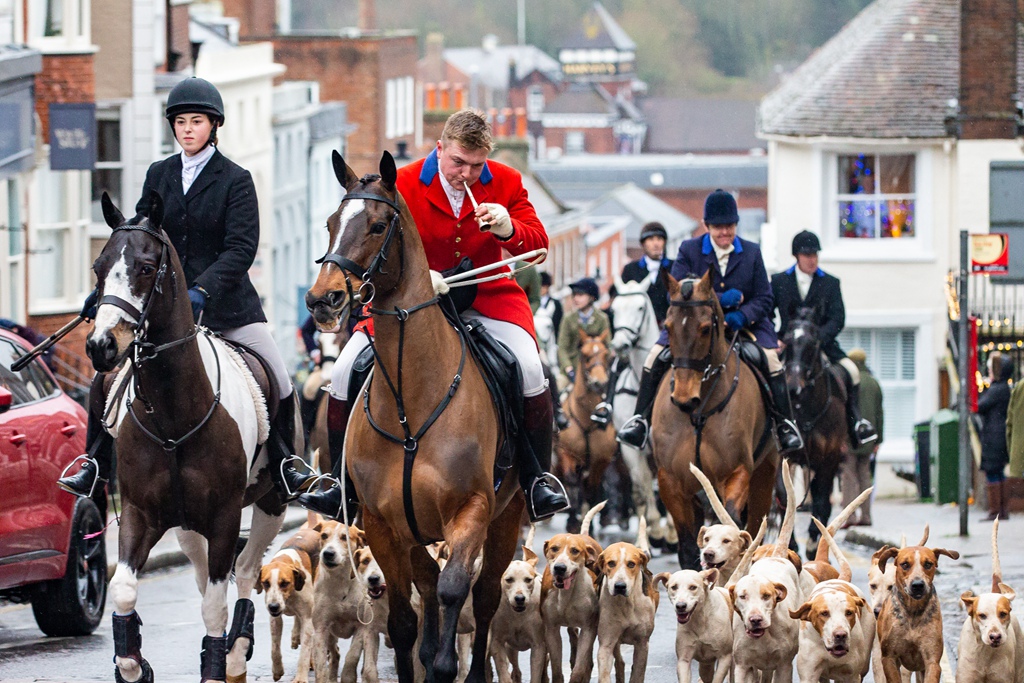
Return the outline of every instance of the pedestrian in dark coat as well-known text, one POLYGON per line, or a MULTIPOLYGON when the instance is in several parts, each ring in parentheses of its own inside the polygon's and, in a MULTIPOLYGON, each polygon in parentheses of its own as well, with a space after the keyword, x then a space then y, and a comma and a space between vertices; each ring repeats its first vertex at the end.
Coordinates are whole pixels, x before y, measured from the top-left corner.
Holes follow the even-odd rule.
POLYGON ((988 389, 982 393, 978 400, 977 413, 982 419, 982 426, 980 434, 982 456, 979 468, 985 472, 990 513, 987 520, 1008 519, 1007 502, 1004 498, 1005 488, 1005 475, 1004 470, 1009 461, 1009 455, 1006 438, 1006 422, 1011 393, 1009 382, 1013 373, 1013 362, 1009 357, 992 354, 989 358, 989 376, 991 383, 988 389))

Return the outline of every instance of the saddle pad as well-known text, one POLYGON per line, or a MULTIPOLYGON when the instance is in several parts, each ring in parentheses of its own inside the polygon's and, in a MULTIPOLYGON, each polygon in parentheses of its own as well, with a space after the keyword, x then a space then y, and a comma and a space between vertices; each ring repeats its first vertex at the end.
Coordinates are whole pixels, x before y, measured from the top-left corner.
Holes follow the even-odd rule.
MULTIPOLYGON (((216 392, 218 384, 218 357, 221 375, 220 382, 221 402, 238 424, 242 440, 251 461, 257 445, 264 443, 269 436, 270 424, 267 403, 253 375, 239 354, 207 329, 201 328, 197 341, 206 368, 208 379, 216 392)), ((131 363, 125 363, 120 369, 107 395, 104 414, 106 431, 116 438, 120 427, 127 415, 127 407, 136 397, 135 387, 130 375, 131 363), (110 405, 116 400, 117 406, 110 405)))

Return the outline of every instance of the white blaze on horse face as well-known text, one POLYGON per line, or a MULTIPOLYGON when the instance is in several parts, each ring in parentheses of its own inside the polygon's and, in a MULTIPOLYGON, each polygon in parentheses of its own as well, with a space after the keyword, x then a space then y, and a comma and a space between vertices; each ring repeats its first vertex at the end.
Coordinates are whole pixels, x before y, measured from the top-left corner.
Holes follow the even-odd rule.
POLYGON ((802 328, 798 327, 793 330, 792 338, 795 341, 799 339, 805 335, 805 331, 802 328))
POLYGON ((339 218, 339 227, 336 238, 330 249, 330 253, 336 253, 340 247, 341 240, 347 228, 349 222, 357 215, 365 210, 365 200, 359 199, 354 200, 348 200, 345 205, 339 218))
MULTIPOLYGON (((127 244, 122 249, 118 260, 111 268, 104 281, 103 288, 104 295, 111 295, 116 296, 130 303, 141 311, 143 306, 143 299, 132 294, 125 252, 127 244)), ((122 320, 130 324, 136 323, 122 308, 110 304, 103 304, 98 306, 94 329, 91 336, 99 337, 109 332, 122 320)))

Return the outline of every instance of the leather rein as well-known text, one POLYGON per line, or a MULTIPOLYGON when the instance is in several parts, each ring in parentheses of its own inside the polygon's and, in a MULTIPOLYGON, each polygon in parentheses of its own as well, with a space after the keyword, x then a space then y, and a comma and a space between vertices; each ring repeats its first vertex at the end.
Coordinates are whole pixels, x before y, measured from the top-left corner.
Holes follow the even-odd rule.
MULTIPOLYGON (((809 406, 799 399, 793 399, 793 406, 798 417, 800 430, 806 434, 810 433, 831 407, 831 402, 833 397, 832 382, 826 374, 831 366, 827 358, 823 358, 820 349, 820 343, 815 336, 811 336, 815 341, 815 350, 814 354, 816 361, 808 372, 802 373, 808 389, 807 393, 812 396, 813 405, 813 392, 817 385, 816 382, 824 376, 826 392, 825 400, 821 402, 821 409, 808 419, 803 418, 805 406, 809 406)), ((788 363, 786 369, 789 373, 788 363)), ((787 344, 787 349, 791 347, 787 344)))

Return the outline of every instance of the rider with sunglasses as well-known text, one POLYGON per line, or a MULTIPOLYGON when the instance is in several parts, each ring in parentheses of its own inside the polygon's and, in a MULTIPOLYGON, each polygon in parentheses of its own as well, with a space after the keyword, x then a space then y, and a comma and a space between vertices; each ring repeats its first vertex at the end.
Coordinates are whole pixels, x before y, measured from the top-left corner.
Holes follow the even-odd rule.
MULTIPOLYGON (((194 77, 183 80, 170 91, 165 115, 182 152, 150 165, 136 211, 142 216, 149 210, 148 198, 153 190, 161 195, 165 208, 162 226, 178 253, 185 274, 193 313, 208 328, 226 338, 252 348, 267 363, 277 385, 280 403, 272 424, 268 451, 271 477, 285 498, 292 498, 312 482, 312 477, 295 469, 292 450, 295 416, 293 389, 288 370, 268 328, 260 299, 247 274, 259 247, 259 217, 256 193, 250 173, 225 157, 217 148, 217 130, 225 122, 223 101, 215 86, 204 79, 194 77)), ((60 487, 78 496, 91 496, 97 483, 110 480, 113 438, 102 429, 101 415, 103 408, 102 374, 96 375, 91 390, 86 456, 80 471, 57 481, 60 487)), ((80 313, 86 320, 95 318, 99 291, 93 290, 80 313)))

